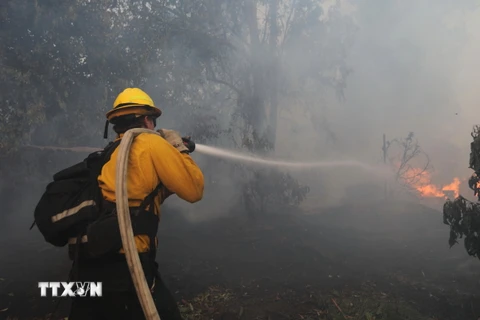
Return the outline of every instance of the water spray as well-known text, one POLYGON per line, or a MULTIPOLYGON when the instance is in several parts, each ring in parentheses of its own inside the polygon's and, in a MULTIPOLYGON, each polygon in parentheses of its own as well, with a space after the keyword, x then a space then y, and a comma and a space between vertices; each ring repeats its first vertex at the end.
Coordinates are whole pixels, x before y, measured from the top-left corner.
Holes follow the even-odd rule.
MULTIPOLYGON (((294 162, 262 158, 256 156, 243 154, 241 153, 215 147, 213 147, 201 144, 196 144, 195 151, 207 155, 215 156, 232 160, 248 163, 272 167, 273 166, 294 169, 301 170, 319 168, 346 167, 356 167, 364 170, 373 172, 375 174, 382 174, 383 172, 382 168, 377 166, 376 167, 354 160, 330 161, 300 162, 294 162)), ((390 174, 390 171, 385 171, 385 174, 390 174)))
MULTIPOLYGON (((217 157, 255 165, 286 168, 291 169, 302 170, 320 168, 334 168, 343 167, 358 168, 378 176, 386 177, 392 174, 391 170, 382 164, 374 166, 355 160, 323 161, 306 162, 278 160, 260 157, 250 154, 246 154, 225 149, 209 146, 202 144, 196 143, 195 152, 217 157)), ((28 146, 41 149, 65 150, 81 152, 93 152, 103 150, 98 148, 84 147, 68 148, 41 146, 28 146)))

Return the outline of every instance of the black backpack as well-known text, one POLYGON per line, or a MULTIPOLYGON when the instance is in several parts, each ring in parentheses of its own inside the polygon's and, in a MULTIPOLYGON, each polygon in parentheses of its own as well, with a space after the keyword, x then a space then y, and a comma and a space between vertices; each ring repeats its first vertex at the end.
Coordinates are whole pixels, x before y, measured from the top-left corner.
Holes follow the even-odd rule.
POLYGON ((39 230, 42 234, 47 242, 58 247, 62 247, 67 244, 70 237, 75 237, 85 229, 87 225, 97 219, 101 210, 102 195, 97 179, 101 172, 102 167, 110 159, 111 155, 122 140, 109 143, 103 150, 91 153, 83 161, 65 169, 60 171, 53 175, 53 181, 48 184, 35 209, 34 214, 35 220, 30 229, 36 224, 39 230))

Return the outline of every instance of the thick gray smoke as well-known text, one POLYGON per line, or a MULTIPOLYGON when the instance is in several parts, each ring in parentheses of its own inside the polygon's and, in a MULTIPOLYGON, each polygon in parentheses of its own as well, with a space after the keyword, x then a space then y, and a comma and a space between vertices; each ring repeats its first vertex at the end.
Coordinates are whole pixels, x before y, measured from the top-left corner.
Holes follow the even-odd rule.
POLYGON ((478 74, 474 67, 480 48, 478 41, 480 37, 479 26, 480 8, 477 1, 417 1, 413 3, 406 1, 356 1, 354 15, 359 27, 348 61, 354 71, 349 79, 345 104, 339 105, 335 124, 341 137, 342 151, 353 156, 367 159, 377 155, 381 158, 382 133, 386 134, 388 139, 405 136, 413 130, 423 149, 430 157, 435 169, 435 183, 448 184, 455 177, 468 178, 472 171, 468 169, 470 134, 473 125, 477 124, 479 94, 475 87, 478 80, 478 74))
MULTIPOLYGON (((379 163, 382 159, 382 135, 386 134, 387 140, 406 137, 412 130, 433 165, 432 183, 440 187, 452 182, 455 177, 461 178, 461 193, 468 198, 470 193, 465 180, 473 173, 468 167, 472 126, 478 123, 476 119, 480 95, 476 89, 479 75, 474 66, 480 50, 479 41, 480 37, 479 26, 480 8, 477 1, 418 1, 414 3, 406 1, 367 1, 340 1, 344 14, 353 17, 358 28, 355 34, 353 46, 348 51, 347 64, 353 71, 347 80, 345 100, 340 102, 333 96, 325 96, 318 101, 319 107, 323 104, 328 108, 326 123, 336 138, 334 144, 325 143, 325 134, 315 135, 313 131, 303 128, 302 134, 292 134, 292 130, 283 130, 280 149, 287 151, 294 145, 296 157, 303 155, 311 158, 314 154, 317 158, 342 157, 379 163), (316 149, 319 141, 324 142, 316 149)), ((332 180, 341 184, 348 184, 347 180, 353 181, 351 173, 342 178, 337 174, 332 174, 332 180)), ((291 119, 287 119, 281 129, 286 128, 291 119)))
MULTIPOLYGON (((291 92, 280 97, 275 155, 280 160, 295 161, 363 161, 374 165, 382 162, 382 135, 386 134, 387 140, 406 137, 412 130, 423 150, 428 154, 435 169, 431 181, 439 186, 451 183, 455 176, 462 179, 463 194, 468 196, 465 180, 472 172, 467 168, 471 127, 475 124, 477 92, 474 87, 478 76, 473 67, 479 51, 478 5, 473 1, 418 1, 413 5, 404 1, 380 2, 371 0, 355 1, 322 1, 323 12, 320 19, 325 23, 327 31, 318 34, 319 44, 303 40, 297 33, 293 40, 285 41, 283 51, 287 59, 282 64, 284 80, 291 92), (340 99, 334 89, 319 82, 299 84, 299 76, 309 69, 321 71, 339 82, 344 68, 352 71, 345 77, 344 99, 340 99), (317 46, 322 46, 321 56, 311 56, 317 46)), ((231 119, 235 113, 239 96, 227 86, 207 80, 190 67, 199 63, 206 51, 199 45, 197 50, 186 51, 186 45, 192 45, 191 35, 179 34, 158 61, 148 65, 147 70, 154 71, 150 78, 123 84, 123 86, 140 86, 149 92, 165 113, 159 120, 159 127, 174 128, 185 134, 192 133, 194 127, 217 128, 227 131, 232 127, 231 119), (168 60, 180 57, 181 64, 170 64, 168 60), (175 78, 178 82, 170 82, 169 78, 175 78)), ((356 170, 324 170, 318 169, 292 175, 312 188, 305 203, 316 207, 319 198, 323 204, 339 203, 344 199, 347 188, 359 184, 383 185, 383 181, 356 170)), ((80 137, 79 142, 97 147, 105 143, 101 136, 102 116, 111 106, 112 100, 122 86, 118 84, 107 92, 83 85, 76 89, 77 94, 96 96, 96 121, 90 121, 91 129, 85 131, 98 133, 96 138, 80 132, 68 132, 69 123, 74 120, 57 116, 32 137, 34 144, 59 143, 51 135, 58 131, 68 139, 73 134, 80 137)), ((203 206, 207 212, 224 211, 239 198, 238 181, 231 179, 232 165, 209 157, 194 155, 215 184, 206 188, 206 199, 217 192, 217 187, 225 193, 223 200, 207 201, 189 208, 194 211, 203 206)), ((127 3, 121 2, 119 8, 107 10, 115 20, 112 32, 120 38, 116 43, 120 52, 128 52, 139 46, 137 39, 143 20, 129 13, 143 8, 130 8, 127 3)), ((108 79, 107 71, 93 69, 98 62, 96 56, 85 55, 86 71, 101 79, 108 79)), ((226 134, 206 142, 219 146, 234 149, 231 139, 226 134)), ((83 32, 89 32, 87 15, 94 13, 86 11, 85 21, 81 20, 75 22, 83 32)), ((51 52, 59 55, 70 55, 77 49, 63 47, 64 52, 51 52)), ((232 65, 238 62, 240 56, 232 55, 224 60, 232 65)), ((113 58, 120 71, 122 56, 113 58)), ((287 1, 280 11, 289 9, 287 1)), ((267 14, 260 10, 259 20, 267 14)), ((81 105, 67 108, 86 108, 81 105)), ((53 49, 56 41, 50 39, 53 49)), ((219 17, 211 16, 213 22, 219 17)), ((225 48, 215 47, 219 52, 225 48)))
MULTIPOLYGON (((478 77, 474 67, 480 48, 478 27, 480 10, 474 1, 418 1, 413 5, 404 1, 380 2, 371 0, 353 1, 330 1, 322 2, 323 13, 320 18, 325 24, 324 33, 318 33, 319 43, 304 41, 299 33, 284 43, 283 51, 287 59, 282 62, 282 73, 291 92, 280 97, 275 154, 269 155, 285 161, 363 161, 374 165, 382 162, 382 134, 389 140, 405 137, 412 131, 435 168, 431 181, 441 187, 457 177, 462 181, 463 194, 468 196, 465 180, 472 172, 467 168, 471 127, 475 122, 478 94, 474 87, 478 77), (320 70, 333 82, 345 82, 342 94, 321 82, 303 83, 298 75, 310 69, 320 70), (313 56, 309 48, 322 46, 321 56, 313 56)), ((203 131, 214 128, 227 131, 232 128, 232 118, 235 114, 239 96, 227 86, 209 80, 191 66, 197 65, 207 50, 197 43, 198 50, 186 51, 185 45, 196 45, 191 36, 180 33, 156 63, 151 63, 146 67, 156 75, 145 79, 137 76, 136 81, 115 84, 104 90, 94 89, 111 81, 107 70, 95 69, 100 60, 80 38, 75 43, 86 48, 87 54, 80 54, 81 62, 77 70, 97 78, 99 83, 79 84, 74 94, 95 96, 96 107, 68 105, 67 109, 80 108, 95 112, 95 120, 84 118, 65 118, 60 114, 54 117, 30 138, 34 144, 55 144, 63 141, 53 136, 63 136, 66 140, 76 135, 78 143, 100 146, 105 143, 101 137, 103 115, 111 106, 113 97, 125 86, 140 86, 149 92, 164 112, 158 127, 169 127, 186 134, 194 132, 193 127, 204 126, 203 131), (70 124, 78 120, 89 123, 91 129, 84 132, 69 131, 70 124), (169 59, 178 58, 181 63, 171 64, 169 59)), ((384 183, 365 173, 350 169, 326 170, 318 169, 292 175, 312 188, 306 203, 316 207, 320 198, 324 204, 342 201, 348 188, 357 184, 372 183, 379 187, 384 183)), ((228 207, 238 199, 237 181, 231 179, 232 165, 209 157, 194 155, 216 186, 208 185, 206 199, 222 190, 226 195, 215 201, 204 201, 190 210, 205 206, 205 211, 229 211, 228 207)), ((118 7, 107 10, 113 19, 112 32, 116 37, 117 52, 128 52, 140 46, 138 36, 144 21, 131 13, 142 12, 145 8, 131 8, 122 1, 118 7)), ((88 16, 94 13, 86 10, 84 19, 75 22, 75 32, 91 33, 88 16)), ((226 148, 236 148, 227 133, 206 142, 226 148)), ((63 45, 61 50, 52 49, 50 55, 65 56, 79 55, 75 48, 63 45)), ((115 69, 121 70, 122 60, 131 56, 111 56, 115 69)), ((39 30, 29 30, 21 41, 40 36, 39 30)), ((222 61, 233 65, 238 62, 239 57, 233 54, 222 61)), ((56 39, 45 39, 51 48, 57 48, 56 39)), ((289 13, 288 1, 278 10, 289 13)), ((52 68, 60 67, 59 60, 51 59, 52 68)), ((12 22, 21 10, 11 11, 12 22)), ((157 9, 149 4, 147 12, 157 9)), ((259 20, 266 14, 259 10, 259 20)), ((285 30, 280 28, 280 38, 285 30)), ((219 17, 211 16, 213 22, 219 17)))

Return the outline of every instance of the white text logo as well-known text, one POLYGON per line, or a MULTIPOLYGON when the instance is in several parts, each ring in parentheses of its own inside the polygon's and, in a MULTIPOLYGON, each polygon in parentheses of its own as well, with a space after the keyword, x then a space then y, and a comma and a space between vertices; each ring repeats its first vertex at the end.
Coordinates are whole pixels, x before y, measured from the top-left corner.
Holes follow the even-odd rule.
POLYGON ((48 289, 50 289, 52 297, 95 297, 93 296, 102 297, 102 282, 39 282, 38 286, 40 289, 40 293, 41 297, 46 297, 48 289))

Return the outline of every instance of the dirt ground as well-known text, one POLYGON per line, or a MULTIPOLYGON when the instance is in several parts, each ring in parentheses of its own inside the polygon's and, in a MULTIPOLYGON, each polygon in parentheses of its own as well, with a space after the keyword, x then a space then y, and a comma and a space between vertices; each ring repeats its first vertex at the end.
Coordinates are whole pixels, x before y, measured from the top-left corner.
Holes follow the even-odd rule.
MULTIPOLYGON (((253 221, 239 216, 228 216, 207 222, 191 224, 176 215, 165 212, 159 233, 160 246, 158 260, 163 278, 174 294, 186 319, 305 319, 333 319, 395 320, 399 319, 438 320, 477 320, 480 315, 480 261, 467 256, 462 243, 450 249, 448 245, 449 228, 442 224, 442 213, 416 205, 379 203, 372 205, 338 207, 309 214, 282 214, 259 217, 253 221)), ((38 281, 59 281, 66 279, 70 264, 63 249, 53 248, 45 244, 36 231, 36 236, 9 235, 9 239, 2 239, 0 246, 2 260, 0 266, 0 318, 11 319, 63 319, 68 315, 69 300, 61 299, 55 315, 51 315, 58 301, 39 297, 38 281)))

